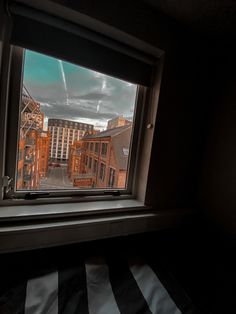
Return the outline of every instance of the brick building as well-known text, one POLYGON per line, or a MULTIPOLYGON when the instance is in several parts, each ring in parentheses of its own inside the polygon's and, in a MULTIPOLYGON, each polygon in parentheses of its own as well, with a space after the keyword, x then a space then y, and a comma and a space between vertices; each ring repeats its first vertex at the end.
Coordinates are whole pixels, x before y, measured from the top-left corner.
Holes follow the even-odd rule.
POLYGON ((49 155, 51 160, 67 161, 69 156, 69 146, 73 144, 74 142, 79 140, 88 132, 92 132, 94 127, 93 125, 85 123, 61 119, 48 119, 48 127, 50 134, 50 150, 49 155))
POLYGON ((47 173, 48 169, 49 152, 50 140, 50 136, 49 132, 41 132, 40 135, 39 139, 38 137, 39 163, 39 176, 41 177, 45 177, 47 173))
POLYGON ((43 131, 44 115, 40 110, 40 104, 31 97, 24 86, 21 107, 20 134, 18 148, 18 154, 17 177, 16 188, 19 190, 27 190, 38 189, 40 186, 40 178, 46 175, 48 166, 49 148, 50 138, 49 133, 43 131))
POLYGON ((95 135, 88 135, 71 146, 70 153, 71 157, 68 164, 68 168, 70 169, 70 177, 74 185, 83 188, 125 188, 127 172, 128 159, 132 125, 129 124, 101 132, 95 135))
POLYGON ((132 122, 124 118, 123 116, 119 116, 119 117, 114 118, 108 121, 107 125, 107 129, 110 129, 126 125, 128 125, 132 124, 132 122))
POLYGON ((68 165, 67 170, 68 176, 69 178, 73 178, 77 173, 78 175, 79 170, 79 168, 82 173, 81 166, 81 158, 83 150, 82 145, 82 141, 76 141, 75 143, 70 146, 68 160, 68 165))

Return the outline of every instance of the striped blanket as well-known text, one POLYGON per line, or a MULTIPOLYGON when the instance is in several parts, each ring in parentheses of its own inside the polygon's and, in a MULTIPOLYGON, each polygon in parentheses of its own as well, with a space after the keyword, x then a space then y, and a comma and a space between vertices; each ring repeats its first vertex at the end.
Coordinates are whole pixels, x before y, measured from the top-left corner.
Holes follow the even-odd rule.
POLYGON ((29 278, 4 292, 0 297, 0 314, 7 314, 100 314, 137 314, 135 313, 146 314, 152 313, 159 314, 178 314, 186 312, 177 305, 159 279, 155 271, 147 264, 143 262, 137 262, 118 259, 117 261, 97 257, 95 258, 88 258, 72 267, 56 269, 47 273, 42 273, 38 276, 29 278))

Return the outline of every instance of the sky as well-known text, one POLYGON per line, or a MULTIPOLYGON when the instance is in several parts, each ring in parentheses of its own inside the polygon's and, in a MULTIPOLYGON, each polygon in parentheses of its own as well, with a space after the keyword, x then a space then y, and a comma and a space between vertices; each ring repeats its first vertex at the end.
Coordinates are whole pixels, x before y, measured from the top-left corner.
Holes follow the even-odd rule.
POLYGON ((25 51, 24 76, 24 84, 33 98, 41 103, 41 111, 44 112, 46 125, 48 118, 59 118, 93 124, 95 128, 102 130, 106 128, 108 120, 121 115, 132 121, 134 110, 137 86, 133 84, 76 65, 28 50, 25 51))

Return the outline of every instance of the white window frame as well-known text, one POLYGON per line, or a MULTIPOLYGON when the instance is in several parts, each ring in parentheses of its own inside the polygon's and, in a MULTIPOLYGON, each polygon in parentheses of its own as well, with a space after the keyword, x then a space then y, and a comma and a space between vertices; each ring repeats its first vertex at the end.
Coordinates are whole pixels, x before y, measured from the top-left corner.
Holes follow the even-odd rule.
MULTIPOLYGON (((139 86, 137 88, 136 103, 134 115, 134 124, 132 128, 131 142, 130 155, 128 160, 126 186, 123 188, 114 187, 114 188, 107 187, 88 189, 70 189, 66 190, 60 189, 56 190, 42 191, 25 190, 25 191, 15 189, 17 163, 18 149, 17 150, 19 133, 17 138, 16 133, 16 129, 19 129, 19 117, 20 113, 15 109, 20 106, 23 74, 24 56, 24 49, 12 46, 12 56, 11 65, 12 69, 10 77, 10 90, 9 94, 11 98, 10 104, 8 104, 10 113, 8 121, 9 126, 7 132, 7 136, 11 138, 12 146, 7 146, 6 153, 7 158, 6 169, 6 174, 9 178, 13 178, 11 189, 4 198, 5 199, 21 199, 27 198, 27 201, 37 198, 37 202, 47 203, 53 203, 53 197, 55 198, 62 197, 62 201, 66 202, 68 198, 72 196, 80 198, 86 196, 88 200, 90 196, 97 197, 104 200, 104 199, 109 198, 109 194, 118 196, 121 198, 133 198, 135 175, 135 168, 138 161, 137 161, 139 142, 141 139, 140 125, 142 125, 141 121, 145 113, 145 96, 148 88, 139 86)), ((100 156, 101 160, 105 159, 107 155, 108 143, 105 141, 100 141, 100 156), (105 144, 106 146, 106 155, 102 154, 102 149, 105 144)), ((86 155, 87 159, 86 167, 89 171, 89 155, 86 155)), ((90 142, 86 143, 87 151, 90 152, 90 142)))
MULTIPOLYGON (((70 19, 76 24, 79 20, 81 25, 109 36, 118 42, 124 43, 151 55, 156 58, 156 65, 150 88, 140 87, 140 96, 138 100, 144 111, 139 113, 142 119, 136 130, 139 138, 137 150, 136 162, 131 163, 135 179, 132 183, 132 195, 90 195, 78 196, 72 195, 61 198, 55 197, 32 200, 4 199, 3 191, 7 181, 5 169, 6 159, 6 148, 11 140, 7 122, 9 115, 9 102, 17 101, 14 97, 19 98, 21 92, 20 87, 13 94, 9 73, 16 60, 12 56, 13 50, 7 40, 4 42, 1 63, 0 99, 1 103, 0 114, 2 118, 0 124, 1 130, 0 139, 3 144, 0 153, 0 174, 3 179, 0 183, 0 252, 12 251, 51 246, 90 240, 153 230, 173 225, 172 217, 167 218, 168 214, 155 212, 153 208, 148 204, 147 193, 150 160, 154 133, 164 57, 164 52, 120 31, 82 14, 78 12, 74 15, 65 9, 59 11, 57 4, 53 5, 49 8, 43 7, 58 17, 70 19)), ((23 0, 29 5, 40 9, 40 2, 23 0)), ((21 80, 21 73, 14 73, 11 80, 21 80)), ((17 126, 18 117, 14 115, 14 120, 17 126)))

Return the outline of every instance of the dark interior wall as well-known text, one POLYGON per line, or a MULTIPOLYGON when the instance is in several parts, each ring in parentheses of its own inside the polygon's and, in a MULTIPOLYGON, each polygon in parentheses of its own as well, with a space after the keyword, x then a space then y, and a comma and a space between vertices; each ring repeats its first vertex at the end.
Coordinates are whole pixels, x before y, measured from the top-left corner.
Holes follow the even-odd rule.
POLYGON ((0 74, 1 72, 1 66, 2 62, 1 61, 2 55, 3 39, 4 25, 5 17, 3 5, 3 1, 0 1, 0 74))
POLYGON ((236 216, 235 212, 236 204, 236 118, 236 72, 235 49, 226 42, 219 41, 223 44, 224 49, 220 53, 211 54, 209 61, 209 65, 212 75, 209 81, 209 93, 211 93, 211 100, 208 106, 208 117, 202 153, 202 158, 201 173, 199 183, 198 206, 207 214, 210 219, 214 218, 215 223, 231 234, 236 235, 236 216))

